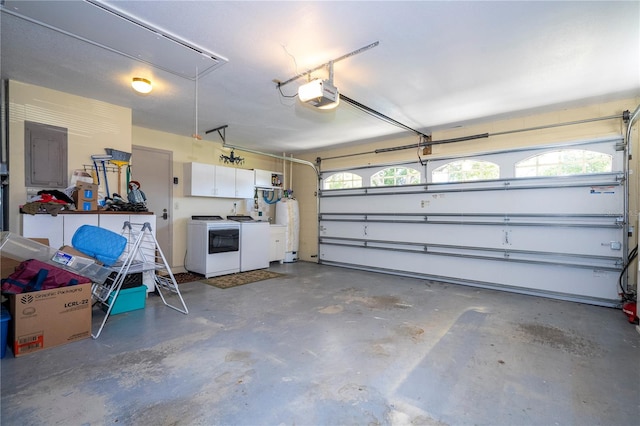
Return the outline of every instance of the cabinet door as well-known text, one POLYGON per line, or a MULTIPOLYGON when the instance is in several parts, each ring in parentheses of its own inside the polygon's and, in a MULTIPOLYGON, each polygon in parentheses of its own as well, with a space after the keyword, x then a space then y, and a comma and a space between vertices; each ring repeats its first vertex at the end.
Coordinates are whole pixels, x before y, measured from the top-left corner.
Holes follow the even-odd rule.
POLYGON ((219 166, 215 166, 215 188, 214 195, 218 197, 235 198, 235 176, 236 176, 234 168, 219 166))
POLYGON ((265 170, 255 169, 254 172, 254 182, 256 187, 261 188, 270 188, 283 187, 283 175, 280 173, 265 170))
POLYGON ((269 261, 280 261, 284 260, 285 256, 285 226, 279 225, 271 225, 270 230, 270 254, 269 261))
POLYGON ((271 187, 272 185, 271 177, 272 175, 270 171, 255 169, 254 172, 254 182, 256 187, 271 187))
POLYGON ((72 246, 72 240, 73 236, 79 227, 83 225, 89 225, 98 226, 99 224, 98 214, 70 214, 66 215, 63 215, 64 221, 64 227, 63 231, 64 239, 64 245, 72 246))
POLYGON ((215 196, 215 172, 216 166, 208 164, 196 163, 185 163, 184 167, 185 175, 185 195, 192 196, 215 196))
POLYGON ((63 226, 63 215, 54 216, 46 215, 22 215, 23 223, 23 230, 22 235, 26 238, 49 238, 49 245, 57 249, 64 245, 63 226))
POLYGON ((254 174, 252 170, 242 169, 236 169, 235 172, 236 173, 235 180, 235 198, 244 198, 246 199, 253 198, 254 194, 254 174))
POLYGON ((122 234, 123 228, 126 221, 130 221, 130 215, 126 214, 100 214, 99 217, 99 226, 102 228, 107 229, 118 234, 122 234))

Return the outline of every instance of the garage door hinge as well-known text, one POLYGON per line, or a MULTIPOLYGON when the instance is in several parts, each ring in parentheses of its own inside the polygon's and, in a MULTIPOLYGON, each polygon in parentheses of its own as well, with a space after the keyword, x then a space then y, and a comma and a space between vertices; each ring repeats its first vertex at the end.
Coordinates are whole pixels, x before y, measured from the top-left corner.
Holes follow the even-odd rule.
POLYGON ((619 142, 621 143, 617 143, 615 147, 616 151, 624 151, 626 147, 626 144, 623 142, 619 142))

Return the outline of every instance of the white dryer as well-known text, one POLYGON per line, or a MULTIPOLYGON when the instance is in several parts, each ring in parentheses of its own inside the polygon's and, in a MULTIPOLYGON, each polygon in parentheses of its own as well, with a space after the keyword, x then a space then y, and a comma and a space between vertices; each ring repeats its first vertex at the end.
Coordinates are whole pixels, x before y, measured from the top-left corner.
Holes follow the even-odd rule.
POLYGON ((251 216, 237 215, 232 216, 227 216, 228 220, 239 222, 240 226, 240 271, 243 272, 258 269, 269 268, 270 230, 270 223, 263 221, 255 221, 251 216))

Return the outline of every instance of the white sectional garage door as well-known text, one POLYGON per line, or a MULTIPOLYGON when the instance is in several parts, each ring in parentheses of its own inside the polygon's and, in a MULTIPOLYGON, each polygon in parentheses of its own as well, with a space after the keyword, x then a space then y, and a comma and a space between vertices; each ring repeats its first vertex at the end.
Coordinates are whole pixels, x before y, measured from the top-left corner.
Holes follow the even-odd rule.
MULTIPOLYGON (((454 183, 430 183, 428 178, 433 170, 449 162, 452 158, 429 160, 426 165, 417 164, 409 165, 427 176, 427 182, 418 185, 328 190, 320 191, 319 214, 319 263, 519 292, 608 306, 618 304, 618 280, 624 263, 625 237, 624 154, 621 137, 584 141, 551 146, 483 154, 467 157, 499 164, 500 179, 454 183), (564 176, 516 178, 513 170, 516 163, 534 155, 561 149, 582 149, 612 155, 613 172, 564 176)), ((351 171, 360 174, 370 174, 375 170, 370 168, 351 171)), ((325 179, 335 171, 322 171, 325 179)))

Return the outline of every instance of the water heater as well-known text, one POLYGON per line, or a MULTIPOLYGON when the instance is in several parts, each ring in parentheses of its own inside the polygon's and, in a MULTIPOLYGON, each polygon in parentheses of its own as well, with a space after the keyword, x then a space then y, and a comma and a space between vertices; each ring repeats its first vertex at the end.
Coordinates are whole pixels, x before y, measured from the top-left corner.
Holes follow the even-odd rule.
POLYGON ((298 201, 294 199, 284 198, 276 204, 276 223, 282 225, 286 225, 285 238, 285 256, 284 263, 290 263, 298 260, 299 234, 299 226, 300 228, 298 201))

